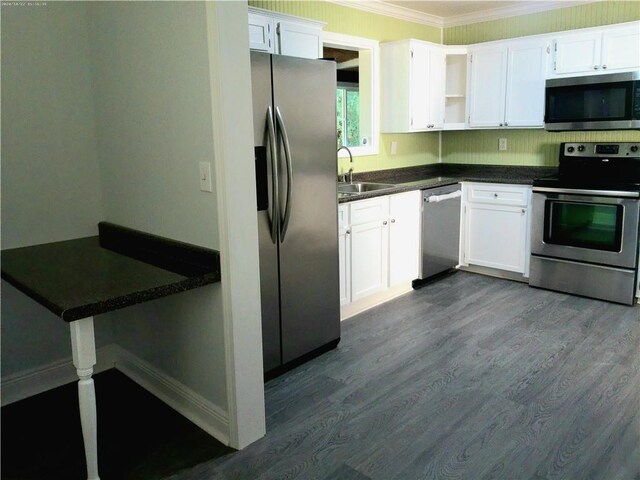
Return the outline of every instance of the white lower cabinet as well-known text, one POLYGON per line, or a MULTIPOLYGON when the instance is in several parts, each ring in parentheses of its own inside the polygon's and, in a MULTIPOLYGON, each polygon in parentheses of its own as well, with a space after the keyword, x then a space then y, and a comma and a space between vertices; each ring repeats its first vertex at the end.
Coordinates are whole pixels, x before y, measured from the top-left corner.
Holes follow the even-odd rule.
POLYGON ((339 241, 341 306, 372 297, 418 277, 420 246, 420 215, 421 199, 420 190, 358 201, 339 206, 339 241))
POLYGON ((351 249, 349 219, 349 209, 348 205, 340 205, 338 209, 338 237, 339 259, 340 304, 342 306, 351 302, 351 249))
POLYGON ((530 205, 531 188, 527 186, 494 184, 463 183, 463 216, 462 227, 463 249, 460 264, 467 266, 474 265, 523 274, 528 277, 530 214, 530 205))
POLYGON ((420 250, 421 194, 420 190, 403 194, 389 196, 390 205, 389 214, 390 218, 389 245, 389 286, 392 287, 401 283, 411 281, 418 278, 419 272, 420 250))

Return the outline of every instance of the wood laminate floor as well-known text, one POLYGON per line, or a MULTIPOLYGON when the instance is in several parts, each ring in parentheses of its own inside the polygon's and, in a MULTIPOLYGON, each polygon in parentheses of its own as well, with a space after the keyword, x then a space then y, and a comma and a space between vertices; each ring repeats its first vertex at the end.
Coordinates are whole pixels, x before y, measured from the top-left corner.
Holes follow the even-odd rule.
POLYGON ((603 479, 640 479, 640 308, 623 306, 528 287, 524 284, 461 272, 343 322, 342 341, 337 349, 266 384, 267 436, 245 449, 169 477, 173 480, 226 479, 410 480, 415 479, 603 479))
MULTIPOLYGON (((267 436, 239 452, 231 452, 217 444, 191 424, 182 424, 179 415, 155 405, 156 399, 144 397, 134 411, 152 410, 147 426, 162 418, 157 427, 135 428, 137 432, 153 430, 147 435, 127 433, 125 448, 117 440, 123 428, 116 409, 109 418, 115 439, 101 443, 101 478, 162 478, 174 480, 315 479, 319 480, 506 479, 565 479, 640 480, 640 307, 628 307, 531 288, 524 284, 461 272, 343 322, 342 340, 338 348, 266 384, 267 436)), ((6 476, 8 455, 21 455, 25 460, 58 457, 23 446, 7 447, 14 439, 5 427, 8 413, 20 423, 19 411, 30 399, 2 409, 2 478, 23 478, 18 464, 18 476, 6 476)), ((62 478, 45 469, 43 478, 62 478)), ((82 449, 80 437, 70 451, 82 449)), ((105 424, 99 416, 99 433, 105 424)), ((76 473, 63 478, 83 478, 76 473)), ((46 438, 60 438, 55 431, 46 438)), ((96 381, 100 403, 100 382, 96 381)))

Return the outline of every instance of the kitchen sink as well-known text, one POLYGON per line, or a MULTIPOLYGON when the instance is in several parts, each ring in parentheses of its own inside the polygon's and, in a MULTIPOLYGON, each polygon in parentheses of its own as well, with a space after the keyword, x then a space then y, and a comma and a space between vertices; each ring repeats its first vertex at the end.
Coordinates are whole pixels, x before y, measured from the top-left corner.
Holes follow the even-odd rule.
POLYGON ((352 194, 352 195, 375 191, 388 189, 396 187, 394 184, 375 183, 365 182, 356 182, 352 183, 338 183, 338 193, 347 194, 352 194))

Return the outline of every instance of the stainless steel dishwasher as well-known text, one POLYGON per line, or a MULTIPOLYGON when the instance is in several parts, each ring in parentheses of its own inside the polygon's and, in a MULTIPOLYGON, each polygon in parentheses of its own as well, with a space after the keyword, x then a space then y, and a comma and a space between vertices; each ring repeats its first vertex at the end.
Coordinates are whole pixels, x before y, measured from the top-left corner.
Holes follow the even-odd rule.
POLYGON ((421 280, 428 279, 458 266, 459 256, 460 222, 461 198, 462 193, 459 184, 455 184, 421 191, 423 195, 422 230, 422 263, 421 280))

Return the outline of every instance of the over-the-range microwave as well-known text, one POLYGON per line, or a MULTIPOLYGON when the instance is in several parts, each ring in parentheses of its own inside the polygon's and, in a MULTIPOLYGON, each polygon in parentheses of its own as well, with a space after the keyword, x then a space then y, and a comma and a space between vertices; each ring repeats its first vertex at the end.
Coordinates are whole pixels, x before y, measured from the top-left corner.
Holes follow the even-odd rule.
POLYGON ((551 131, 588 130, 617 130, 640 129, 640 71, 610 74, 554 79, 546 80, 545 97, 545 129, 551 131))

